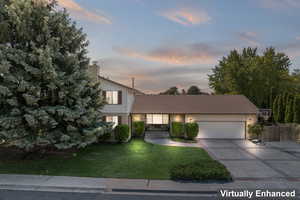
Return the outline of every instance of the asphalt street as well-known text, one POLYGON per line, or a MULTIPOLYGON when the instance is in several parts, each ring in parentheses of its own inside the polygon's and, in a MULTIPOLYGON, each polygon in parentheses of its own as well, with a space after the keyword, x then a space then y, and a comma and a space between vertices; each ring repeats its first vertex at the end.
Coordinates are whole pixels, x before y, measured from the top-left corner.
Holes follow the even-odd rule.
POLYGON ((0 200, 122 200, 126 199, 131 200, 197 200, 201 199, 206 200, 212 200, 217 199, 216 197, 204 195, 205 196, 196 196, 180 195, 175 196, 171 194, 156 195, 152 194, 117 194, 107 193, 103 194, 89 193, 81 193, 59 192, 52 192, 30 191, 26 191, 4 190, 0 190, 0 200))

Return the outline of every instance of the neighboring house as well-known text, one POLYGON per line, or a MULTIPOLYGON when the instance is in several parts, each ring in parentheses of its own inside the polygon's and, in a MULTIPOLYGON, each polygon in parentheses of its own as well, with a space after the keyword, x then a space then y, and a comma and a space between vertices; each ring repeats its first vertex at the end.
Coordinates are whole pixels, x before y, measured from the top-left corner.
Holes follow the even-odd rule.
POLYGON ((272 110, 270 109, 259 109, 259 113, 258 116, 263 118, 263 119, 267 121, 268 120, 269 120, 272 114, 272 110))
MULTIPOLYGON (((199 124, 199 129, 198 138, 240 139, 248 138, 248 125, 256 123, 259 111, 256 106, 249 101, 245 96, 241 95, 146 95, 141 91, 134 89, 134 85, 130 87, 100 76, 98 75, 96 80, 100 82, 103 91, 103 95, 107 102, 102 111, 104 120, 108 122, 114 122, 115 125, 122 124, 127 124, 131 126, 132 121, 144 121, 146 125, 146 129, 154 134, 158 131, 169 130, 170 125, 173 121, 180 122, 195 122, 199 124)), ((95 70, 94 74, 98 74, 95 70)))

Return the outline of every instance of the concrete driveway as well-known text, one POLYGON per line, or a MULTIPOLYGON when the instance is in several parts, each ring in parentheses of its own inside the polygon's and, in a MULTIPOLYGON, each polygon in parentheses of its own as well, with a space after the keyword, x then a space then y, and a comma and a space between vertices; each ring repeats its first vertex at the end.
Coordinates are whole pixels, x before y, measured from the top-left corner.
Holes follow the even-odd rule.
POLYGON ((265 145, 257 145, 247 140, 199 140, 199 144, 215 159, 221 162, 229 169, 235 180, 264 180, 283 179, 293 181, 300 181, 300 144, 292 142, 270 142, 265 145))

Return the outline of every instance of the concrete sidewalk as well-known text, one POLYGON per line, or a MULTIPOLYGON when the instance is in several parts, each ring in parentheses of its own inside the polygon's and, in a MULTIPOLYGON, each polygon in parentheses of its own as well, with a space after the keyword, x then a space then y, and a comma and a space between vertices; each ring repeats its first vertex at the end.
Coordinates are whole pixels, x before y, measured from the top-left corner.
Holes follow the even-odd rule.
POLYGON ((99 178, 88 178, 76 177, 54 176, 50 176, 28 175, 14 175, 0 174, 0 189, 24 190, 39 191, 55 191, 78 192, 103 192, 106 188, 105 179, 99 178))
POLYGON ((262 180, 258 181, 246 180, 241 180, 225 183, 206 183, 184 182, 177 182, 169 180, 156 180, 134 179, 95 178, 68 177, 60 176, 47 176, 25 175, 0 175, 0 189, 40 191, 54 191, 95 193, 116 192, 141 192, 164 193, 216 193, 221 189, 275 189, 300 189, 300 181, 287 181, 286 179, 278 180, 262 180))

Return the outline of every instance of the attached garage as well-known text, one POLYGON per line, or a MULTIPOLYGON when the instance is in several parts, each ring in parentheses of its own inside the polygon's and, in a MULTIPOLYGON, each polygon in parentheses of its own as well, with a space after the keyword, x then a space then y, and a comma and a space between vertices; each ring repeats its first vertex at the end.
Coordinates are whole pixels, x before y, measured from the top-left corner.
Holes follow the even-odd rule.
POLYGON ((199 126, 199 132, 197 138, 204 139, 245 139, 246 134, 245 133, 246 129, 245 126, 245 122, 197 122, 199 126))

